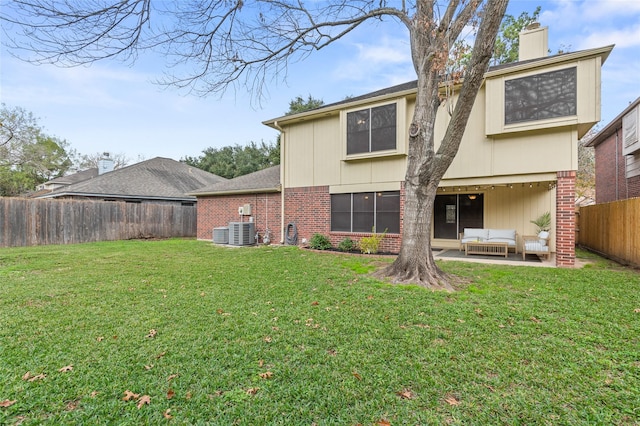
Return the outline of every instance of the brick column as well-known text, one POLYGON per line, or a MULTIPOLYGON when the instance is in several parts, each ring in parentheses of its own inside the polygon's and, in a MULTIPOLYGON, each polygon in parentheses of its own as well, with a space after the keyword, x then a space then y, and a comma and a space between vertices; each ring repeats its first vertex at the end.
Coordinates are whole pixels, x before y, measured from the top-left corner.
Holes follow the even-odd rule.
POLYGON ((556 210, 556 266, 561 267, 573 267, 575 263, 575 195, 576 171, 562 171, 557 173, 556 210))

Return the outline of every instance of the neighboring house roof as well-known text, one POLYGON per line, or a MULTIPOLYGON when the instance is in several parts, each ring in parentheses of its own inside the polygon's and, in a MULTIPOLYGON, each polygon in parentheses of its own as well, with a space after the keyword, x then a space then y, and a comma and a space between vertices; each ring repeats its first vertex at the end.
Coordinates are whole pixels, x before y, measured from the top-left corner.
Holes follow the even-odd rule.
POLYGON ((640 104, 640 96, 635 101, 631 102, 627 108, 626 108, 616 117, 594 136, 585 146, 594 147, 598 145, 604 141, 612 135, 619 129, 622 127, 622 121, 623 117, 638 105, 640 104))
POLYGON ((220 195, 233 194, 254 193, 277 192, 281 191, 280 178, 280 165, 276 165, 265 169, 212 185, 190 192, 189 195, 199 196, 220 195))
POLYGON ((63 185, 68 185, 80 182, 96 177, 99 173, 97 168, 92 168, 85 170, 81 171, 68 175, 56 178, 49 181, 43 185, 49 185, 53 184, 58 186, 63 185))
POLYGON ((209 185, 226 181, 226 179, 186 164, 167 158, 158 157, 100 175, 92 179, 70 185, 40 197, 44 198, 78 196, 83 197, 99 197, 108 198, 164 200, 194 200, 194 197, 187 195, 190 191, 209 185))
MULTIPOLYGON (((307 111, 295 114, 287 115, 272 119, 263 122, 263 124, 279 130, 279 122, 304 120, 312 116, 321 115, 329 115, 336 112, 344 106, 355 106, 359 104, 381 100, 388 98, 404 96, 411 94, 415 94, 417 90, 417 80, 386 88, 326 105, 307 111)), ((516 72, 559 64, 566 62, 574 61, 591 56, 597 55, 602 57, 602 63, 604 63, 614 46, 612 45, 604 47, 554 55, 533 59, 494 66, 489 68, 485 74, 485 78, 495 77, 516 72)))

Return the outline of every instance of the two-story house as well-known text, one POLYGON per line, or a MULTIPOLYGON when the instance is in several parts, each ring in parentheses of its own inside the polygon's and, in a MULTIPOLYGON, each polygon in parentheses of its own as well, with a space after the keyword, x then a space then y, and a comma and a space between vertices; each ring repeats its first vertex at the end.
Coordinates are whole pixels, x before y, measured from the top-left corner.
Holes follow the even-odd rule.
POLYGON ((640 196, 640 97, 631 103, 615 118, 603 128, 586 145, 595 148, 595 169, 596 203, 602 203, 616 201, 640 196))
MULTIPOLYGON (((571 266, 574 262, 575 221, 574 212, 575 182, 577 166, 577 142, 600 118, 600 97, 601 67, 614 46, 548 56, 548 28, 536 26, 521 33, 519 62, 489 68, 485 75, 485 81, 477 97, 457 156, 441 182, 436 199, 431 237, 433 247, 457 248, 459 235, 465 227, 516 229, 519 235, 533 234, 536 227, 529 222, 546 212, 551 212, 553 226, 551 246, 559 266, 571 266)), ((300 241, 318 233, 328 236, 334 245, 346 237, 356 240, 371 233, 372 227, 379 231, 388 230, 381 250, 395 252, 399 250, 403 226, 403 191, 409 139, 408 132, 415 104, 416 82, 410 82, 304 112, 268 120, 263 123, 281 132, 280 193, 241 192, 233 193, 216 191, 215 186, 193 192, 198 198, 198 238, 210 239, 213 226, 224 226, 229 217, 237 217, 237 206, 227 215, 205 215, 233 195, 235 203, 255 203, 252 213, 257 231, 268 227, 275 232, 271 239, 283 241, 294 224, 300 241), (273 209, 279 209, 279 224, 274 224, 273 209), (272 215, 264 210, 266 205, 271 206, 272 215), (265 217, 271 217, 271 223, 262 223, 265 217)), ((436 141, 442 139, 450 118, 449 111, 458 98, 454 95, 441 104, 436 123, 436 141)))

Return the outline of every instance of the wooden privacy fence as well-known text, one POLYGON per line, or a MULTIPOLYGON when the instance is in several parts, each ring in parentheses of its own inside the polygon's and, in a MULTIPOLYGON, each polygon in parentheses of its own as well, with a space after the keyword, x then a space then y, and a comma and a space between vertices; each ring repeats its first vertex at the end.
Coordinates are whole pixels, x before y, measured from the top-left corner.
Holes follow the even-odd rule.
POLYGON ((640 197, 613 202, 593 205, 580 208, 578 223, 579 232, 577 240, 579 245, 622 263, 640 267, 640 197))
POLYGON ((139 238, 192 237, 196 236, 196 207, 167 204, 114 202, 75 200, 0 198, 0 247, 4 247, 79 243, 112 240, 119 240, 139 238))

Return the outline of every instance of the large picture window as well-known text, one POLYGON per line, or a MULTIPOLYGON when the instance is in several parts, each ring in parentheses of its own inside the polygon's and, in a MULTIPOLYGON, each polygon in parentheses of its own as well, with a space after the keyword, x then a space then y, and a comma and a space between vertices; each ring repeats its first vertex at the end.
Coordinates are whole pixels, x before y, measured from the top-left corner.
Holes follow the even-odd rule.
POLYGON ((360 110, 347 113, 347 154, 349 155, 396 149, 396 104, 390 104, 377 107, 360 110))
POLYGON ((374 228, 376 232, 382 232, 386 229, 388 233, 400 233, 400 191, 386 191, 388 192, 341 194, 331 194, 331 230, 342 232, 363 232, 370 233, 374 228))
POLYGON ((577 71, 575 67, 567 69, 539 74, 531 76, 509 80, 505 81, 505 124, 510 124, 576 115, 577 111, 577 71))

